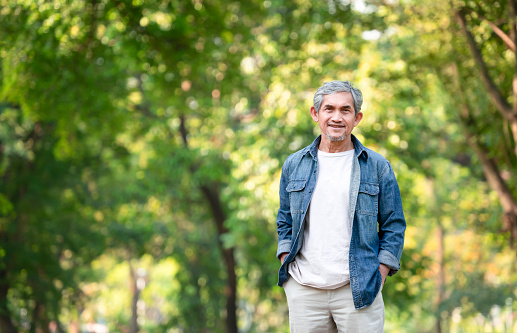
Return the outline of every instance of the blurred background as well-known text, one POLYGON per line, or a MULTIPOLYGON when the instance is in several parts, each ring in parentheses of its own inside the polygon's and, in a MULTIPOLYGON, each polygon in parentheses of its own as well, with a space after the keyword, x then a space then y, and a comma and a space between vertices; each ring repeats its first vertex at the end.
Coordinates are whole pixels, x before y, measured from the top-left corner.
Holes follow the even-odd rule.
POLYGON ((363 120, 353 133, 366 145, 391 160, 400 185, 408 227, 400 272, 388 280, 383 291, 386 307, 386 332, 517 332, 517 129, 516 0, 339 0, 243 1, 221 0, 0 0, 0 333, 27 332, 288 332, 288 311, 283 290, 277 286, 276 217, 281 166, 288 155, 312 142, 319 130, 308 114, 315 90, 327 80, 351 80, 365 96, 363 120))

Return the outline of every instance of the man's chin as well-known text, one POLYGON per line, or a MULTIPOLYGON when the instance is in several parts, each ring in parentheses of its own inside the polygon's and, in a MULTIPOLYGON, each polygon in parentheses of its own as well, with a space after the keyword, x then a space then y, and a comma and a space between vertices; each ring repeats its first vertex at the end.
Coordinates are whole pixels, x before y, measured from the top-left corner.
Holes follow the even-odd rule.
POLYGON ((330 141, 335 142, 337 142, 345 140, 347 136, 346 134, 341 136, 332 136, 328 134, 324 133, 325 137, 330 141))

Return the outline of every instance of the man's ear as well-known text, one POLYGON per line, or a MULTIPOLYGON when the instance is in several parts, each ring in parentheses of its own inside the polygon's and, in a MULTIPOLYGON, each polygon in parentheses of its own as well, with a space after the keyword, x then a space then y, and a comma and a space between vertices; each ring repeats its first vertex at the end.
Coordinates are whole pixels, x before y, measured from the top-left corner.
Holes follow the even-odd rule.
POLYGON ((318 112, 313 105, 310 110, 311 116, 314 121, 317 122, 319 121, 318 112))
POLYGON ((354 123, 354 127, 358 125, 362 119, 363 118, 363 114, 362 112, 358 112, 355 117, 354 123))

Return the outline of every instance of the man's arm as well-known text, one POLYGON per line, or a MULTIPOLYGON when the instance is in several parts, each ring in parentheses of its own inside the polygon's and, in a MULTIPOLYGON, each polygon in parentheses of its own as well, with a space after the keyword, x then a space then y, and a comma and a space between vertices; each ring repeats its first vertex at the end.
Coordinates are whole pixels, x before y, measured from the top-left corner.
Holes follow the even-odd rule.
POLYGON ((390 268, 387 266, 381 263, 379 266, 379 270, 381 274, 382 278, 382 284, 384 284, 387 276, 388 276, 389 272, 390 272, 390 268))
POLYGON ((288 158, 285 162, 282 168, 279 191, 280 201, 280 206, 278 212, 276 224, 277 224, 278 242, 278 246, 276 256, 283 262, 283 260, 290 250, 291 246, 292 232, 292 218, 290 210, 290 205, 289 194, 286 190, 289 178, 288 170, 290 158, 288 158))
POLYGON ((290 253, 285 252, 281 254, 280 257, 281 264, 283 264, 283 263, 285 259, 285 257, 290 253))
MULTIPOLYGON (((399 262, 402 254, 406 224, 403 212, 401 197, 399 187, 392 168, 388 161, 381 173, 379 184, 380 191, 379 194, 379 241, 380 239, 378 259, 381 264, 386 266, 389 270, 388 275, 390 276, 394 274, 399 270, 400 266, 399 262)), ((384 268, 380 267, 382 275, 384 268)))

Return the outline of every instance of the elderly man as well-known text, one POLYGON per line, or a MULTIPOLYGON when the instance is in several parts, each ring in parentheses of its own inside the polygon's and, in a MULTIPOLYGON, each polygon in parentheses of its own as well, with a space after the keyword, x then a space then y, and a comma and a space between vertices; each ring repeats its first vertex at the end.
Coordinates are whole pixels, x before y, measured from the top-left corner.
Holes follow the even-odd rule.
POLYGON ((334 332, 383 332, 384 320, 384 305, 381 290, 387 276, 395 274, 399 269, 404 240, 405 224, 399 188, 390 163, 379 154, 365 147, 351 133, 361 120, 362 93, 347 81, 332 81, 325 84, 316 91, 310 112, 313 120, 319 124, 321 133, 312 144, 289 156, 283 165, 280 183, 280 206, 277 219, 278 244, 277 257, 281 262, 278 285, 283 286, 287 297, 291 332, 301 333, 334 332))

